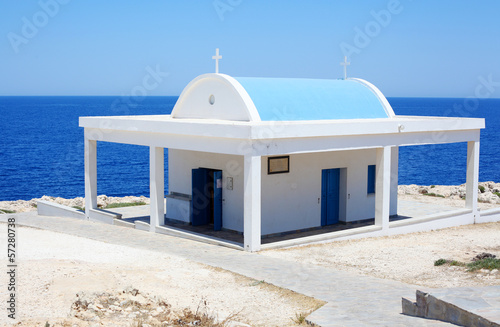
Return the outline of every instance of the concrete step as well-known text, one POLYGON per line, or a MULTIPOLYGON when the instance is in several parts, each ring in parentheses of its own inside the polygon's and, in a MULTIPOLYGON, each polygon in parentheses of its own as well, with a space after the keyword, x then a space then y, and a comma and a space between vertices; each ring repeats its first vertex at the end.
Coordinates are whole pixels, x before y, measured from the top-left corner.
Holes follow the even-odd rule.
POLYGON ((407 315, 412 316, 438 320, 448 322, 462 326, 500 327, 500 286, 491 286, 487 287, 467 288, 458 288, 438 290, 432 291, 432 294, 417 290, 416 295, 416 303, 404 298, 402 300, 402 312, 407 315))

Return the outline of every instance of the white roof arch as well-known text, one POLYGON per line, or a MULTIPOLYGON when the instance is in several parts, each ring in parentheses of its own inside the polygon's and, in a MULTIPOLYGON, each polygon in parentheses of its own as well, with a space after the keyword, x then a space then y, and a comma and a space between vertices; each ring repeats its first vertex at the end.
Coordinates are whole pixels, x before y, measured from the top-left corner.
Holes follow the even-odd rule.
POLYGON ((229 75, 221 74, 205 74, 197 77, 186 86, 180 96, 171 114, 172 118, 199 118, 243 121, 260 121, 259 115, 252 100, 241 84, 229 75))

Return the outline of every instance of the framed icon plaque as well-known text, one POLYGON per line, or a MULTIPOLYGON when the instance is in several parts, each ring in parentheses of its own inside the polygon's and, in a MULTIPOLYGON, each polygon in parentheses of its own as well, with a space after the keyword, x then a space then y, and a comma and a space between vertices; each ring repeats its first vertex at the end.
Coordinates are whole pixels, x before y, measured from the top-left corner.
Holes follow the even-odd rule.
POLYGON ((289 156, 281 156, 279 157, 268 157, 268 174, 272 174, 287 173, 289 172, 289 156))

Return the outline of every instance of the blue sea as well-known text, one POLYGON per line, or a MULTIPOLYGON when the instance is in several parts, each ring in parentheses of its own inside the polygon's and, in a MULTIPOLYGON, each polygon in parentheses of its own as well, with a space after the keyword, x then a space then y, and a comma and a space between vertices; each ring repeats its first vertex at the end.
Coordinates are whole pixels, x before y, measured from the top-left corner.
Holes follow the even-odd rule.
MULTIPOLYGON (((28 97, 0 97, 0 201, 21 199, 28 200, 46 195, 70 198, 84 195, 84 158, 83 129, 78 126, 78 116, 138 115, 170 114, 178 97, 146 97, 138 99, 113 97, 41 97, 28 97), (113 105, 117 100, 121 105, 113 105)), ((439 98, 388 98, 397 115, 478 117, 486 119, 486 129, 481 133, 480 181, 500 181, 500 170, 497 165, 500 154, 500 99, 481 99, 471 107, 471 102, 465 99, 439 98)), ((464 183, 466 167, 466 143, 400 147, 399 184, 418 184, 427 185, 436 184, 451 185, 464 183)), ((110 196, 141 195, 149 196, 149 148, 138 146, 98 142, 98 193, 110 196)), ((164 161, 167 163, 168 150, 164 161)), ((169 166, 165 165, 166 175, 169 166)))

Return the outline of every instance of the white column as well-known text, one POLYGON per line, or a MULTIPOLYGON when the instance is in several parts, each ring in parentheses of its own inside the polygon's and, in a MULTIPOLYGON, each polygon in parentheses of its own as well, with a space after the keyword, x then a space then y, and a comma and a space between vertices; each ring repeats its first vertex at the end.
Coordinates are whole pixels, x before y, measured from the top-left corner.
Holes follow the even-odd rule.
POLYGON ((390 210, 389 215, 397 215, 398 197, 398 186, 399 182, 398 180, 399 158, 399 146, 395 146, 391 148, 391 175, 390 206, 390 210))
POLYGON ((164 219, 165 215, 164 210, 164 148, 151 146, 150 149, 150 232, 155 232, 157 226, 164 225, 164 219))
POLYGON ((90 209, 97 209, 97 166, 96 141, 88 139, 88 131, 89 130, 85 129, 84 134, 84 151, 85 179, 85 214, 87 219, 89 219, 90 213, 90 209))
POLYGON ((382 148, 377 148, 376 155, 376 172, 375 217, 375 225, 380 226, 384 229, 388 229, 389 223, 390 202, 391 166, 391 146, 386 146, 382 148))
POLYGON ((479 169, 479 153, 480 141, 469 141, 467 147, 467 161, 466 184, 466 208, 472 209, 475 218, 477 214, 478 187, 479 169))
POLYGON ((244 158, 244 247, 245 251, 255 252, 260 250, 261 240, 261 157, 257 156, 245 155, 244 158))

